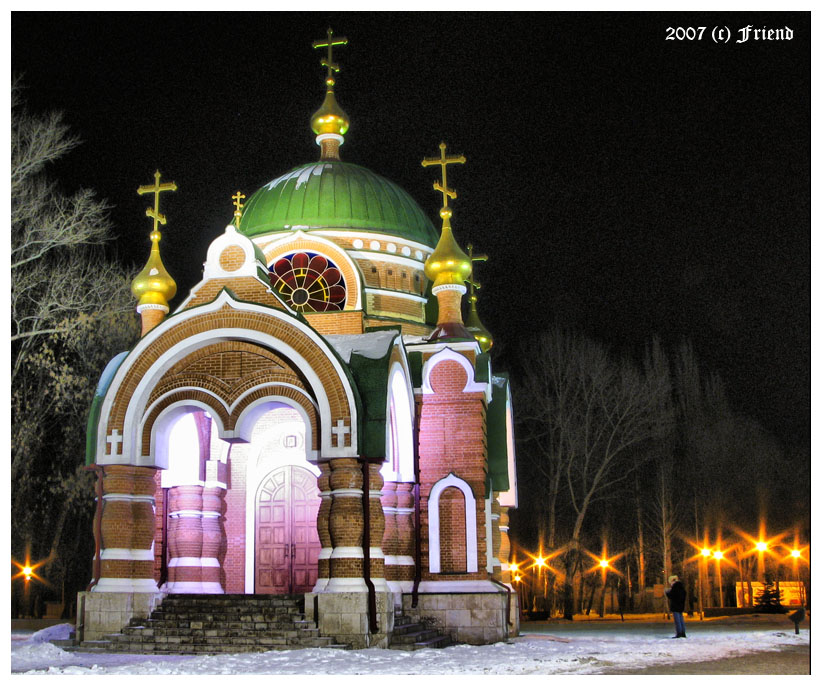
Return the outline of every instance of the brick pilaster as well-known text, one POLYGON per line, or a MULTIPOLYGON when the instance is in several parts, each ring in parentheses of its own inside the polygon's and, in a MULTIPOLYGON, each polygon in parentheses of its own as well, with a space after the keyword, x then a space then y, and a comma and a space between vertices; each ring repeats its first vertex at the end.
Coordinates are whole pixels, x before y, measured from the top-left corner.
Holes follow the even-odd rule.
POLYGON ((382 491, 381 502, 385 521, 382 549, 384 554, 385 572, 386 579, 391 582, 397 579, 397 568, 396 559, 399 549, 397 525, 397 482, 384 482, 382 491))
POLYGON ((332 500, 330 485, 331 466, 327 462, 317 464, 321 474, 317 478, 317 483, 321 499, 321 503, 318 511, 317 520, 318 537, 321 544, 321 549, 318 560, 318 580, 313 591, 322 591, 328 583, 330 575, 330 557, 333 550, 329 523, 332 500))
POLYGON ((498 524, 500 535, 500 547, 498 557, 501 563, 501 581, 507 584, 512 584, 511 573, 509 566, 509 562, 511 553, 511 544, 509 536, 509 522, 508 507, 500 507, 500 518, 498 524))
POLYGON ((384 552, 382 547, 385 531, 385 517, 381 501, 383 478, 380 472, 381 463, 369 463, 368 467, 369 481, 369 516, 370 534, 369 539, 370 577, 377 591, 388 591, 386 580, 384 552))
POLYGON ((188 592, 201 591, 202 583, 201 561, 203 546, 203 528, 202 524, 203 506, 203 487, 198 485, 183 485, 170 488, 169 495, 169 515, 170 519, 169 534, 169 546, 172 558, 169 562, 169 589, 174 592, 188 592))
POLYGON ((413 491, 414 485, 410 483, 398 483, 396 488, 397 496, 396 518, 397 526, 397 562, 395 567, 396 581, 400 582, 404 591, 409 591, 414 578, 415 533, 414 528, 414 500, 413 491), (406 582, 410 584, 401 584, 406 582))
POLYGON ((357 460, 352 458, 334 458, 329 461, 331 469, 330 479, 331 505, 329 520, 329 529, 333 549, 330 558, 328 591, 367 591, 363 578, 363 526, 362 493, 363 483, 361 469, 357 460))
POLYGON ((103 467, 103 505, 101 527, 101 555, 100 578, 95 586, 95 591, 157 591, 154 575, 154 556, 153 552, 154 532, 154 469, 127 465, 112 465, 103 467))

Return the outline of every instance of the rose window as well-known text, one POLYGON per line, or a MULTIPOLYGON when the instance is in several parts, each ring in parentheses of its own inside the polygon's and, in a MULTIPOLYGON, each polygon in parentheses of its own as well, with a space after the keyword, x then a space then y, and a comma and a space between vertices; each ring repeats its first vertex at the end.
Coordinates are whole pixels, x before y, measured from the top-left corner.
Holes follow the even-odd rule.
POLYGON ((337 266, 322 255, 301 251, 278 259, 270 269, 270 278, 273 290, 294 309, 300 312, 314 312, 339 311, 343 309, 346 297, 345 283, 337 266))

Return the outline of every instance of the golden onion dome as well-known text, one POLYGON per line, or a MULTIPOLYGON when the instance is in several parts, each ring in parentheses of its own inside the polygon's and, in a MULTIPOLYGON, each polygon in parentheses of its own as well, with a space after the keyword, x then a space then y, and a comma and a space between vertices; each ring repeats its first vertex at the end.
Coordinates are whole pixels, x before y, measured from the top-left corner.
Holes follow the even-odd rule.
POLYGON ((485 354, 493 346, 493 338, 490 332, 481 322, 478 314, 476 305, 477 301, 477 296, 473 293, 469 296, 470 304, 470 308, 465 325, 467 329, 480 345, 481 349, 485 354))
POLYGON ((175 296, 177 288, 176 283, 164 267, 160 254, 159 245, 161 235, 160 231, 153 231, 150 235, 152 246, 149 258, 143 270, 136 276, 131 285, 132 294, 138 299, 138 305, 159 305, 168 307, 168 301, 175 296))
POLYGON ((348 116, 338 104, 333 91, 334 79, 330 77, 326 80, 327 86, 327 90, 325 98, 320 108, 311 116, 311 125, 312 129, 316 135, 325 134, 334 134, 342 136, 348 131, 350 122, 348 116))
POLYGON ((444 220, 440 238, 434 251, 427 259, 424 266, 425 275, 433 282, 434 287, 446 284, 457 284, 462 285, 470 277, 472 270, 471 259, 463 251, 457 243, 452 233, 450 225, 451 209, 444 206, 439 213, 444 220))

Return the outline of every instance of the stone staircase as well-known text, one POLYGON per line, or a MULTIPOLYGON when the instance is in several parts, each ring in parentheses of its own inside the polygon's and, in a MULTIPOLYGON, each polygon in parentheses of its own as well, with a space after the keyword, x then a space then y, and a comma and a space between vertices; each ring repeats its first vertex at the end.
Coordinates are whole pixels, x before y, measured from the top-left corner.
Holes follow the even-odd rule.
POLYGON ((427 628, 424 622, 414 621, 409 617, 396 611, 394 629, 389 647, 393 650, 412 651, 429 648, 443 648, 449 646, 453 643, 449 636, 440 634, 439 630, 427 628))
POLYGON ((305 619, 303 595, 243 595, 239 594, 217 595, 169 594, 147 619, 133 619, 119 634, 109 635, 99 641, 85 641, 79 644, 61 643, 66 650, 107 653, 116 652, 150 654, 218 654, 308 648, 349 648, 345 645, 335 644, 330 637, 321 637, 315 623, 305 619))

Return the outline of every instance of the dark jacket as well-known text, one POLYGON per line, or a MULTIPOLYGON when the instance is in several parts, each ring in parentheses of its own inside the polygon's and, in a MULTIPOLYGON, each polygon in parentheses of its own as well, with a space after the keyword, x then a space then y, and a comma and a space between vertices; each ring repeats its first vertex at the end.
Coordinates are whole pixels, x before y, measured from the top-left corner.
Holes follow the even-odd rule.
POLYGON ((684 612, 686 597, 687 596, 685 587, 681 581, 677 580, 673 584, 671 588, 665 592, 667 597, 669 598, 670 612, 684 612))

